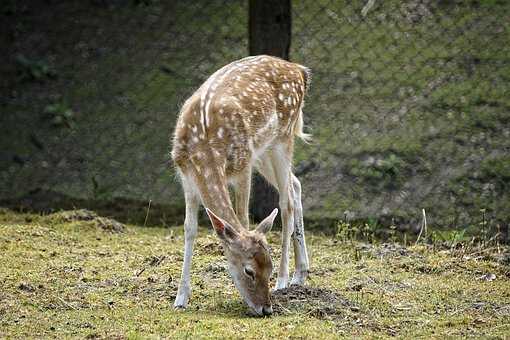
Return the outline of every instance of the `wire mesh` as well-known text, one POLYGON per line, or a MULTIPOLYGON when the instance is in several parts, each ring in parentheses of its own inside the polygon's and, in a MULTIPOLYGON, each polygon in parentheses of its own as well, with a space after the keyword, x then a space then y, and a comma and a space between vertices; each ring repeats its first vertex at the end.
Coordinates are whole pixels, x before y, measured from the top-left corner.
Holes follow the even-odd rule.
POLYGON ((172 174, 170 158, 170 138, 181 104, 211 73, 228 62, 246 56, 248 31, 247 5, 246 1, 148 1, 144 2, 120 1, 69 2, 49 5, 42 2, 13 3, 15 14, 6 16, 12 23, 10 49, 13 65, 12 82, 6 84, 5 113, 1 119, 6 132, 2 134, 2 164, 0 170, 0 199, 27 196, 26 205, 58 206, 71 198, 80 198, 88 204, 123 199, 130 201, 183 205, 180 186, 172 174), (50 69, 55 70, 56 76, 37 79, 20 79, 16 73, 24 69, 31 71, 32 61, 40 61, 50 69), (15 63, 19 55, 30 61, 26 66, 15 63), (34 27, 40 22, 53 24, 34 27), (26 27, 17 29, 15 22, 26 27))
MULTIPOLYGON (((510 59, 509 4, 501 0, 443 1, 421 0, 395 0, 339 1, 293 1, 291 59, 311 67, 314 75, 305 110, 305 122, 316 139, 311 145, 297 145, 295 169, 303 183, 305 211, 308 218, 369 218, 413 225, 426 208, 430 222, 446 226, 478 223, 483 213, 493 224, 509 222, 510 145, 509 102, 510 59)), ((50 3, 43 1, 7 1, 2 11, 5 34, 1 48, 11 60, 0 67, 5 76, 0 85, 2 90, 0 200, 43 192, 58 193, 60 202, 76 197, 90 201, 109 201, 117 199, 159 202, 182 208, 180 186, 173 176, 169 160, 170 137, 180 105, 216 68, 246 55, 248 43, 248 1, 106 1, 50 3)), ((51 196, 36 195, 29 204, 53 204, 51 196)))
POLYGON ((305 110, 306 121, 317 141, 299 150, 297 168, 305 184, 305 206, 312 215, 322 216, 360 218, 374 217, 387 223, 414 222, 421 218, 422 208, 427 210, 431 222, 443 226, 477 225, 482 219, 482 210, 491 215, 492 223, 508 223, 509 209, 508 185, 510 164, 508 139, 509 133, 508 71, 510 58, 508 22, 510 18, 508 2, 501 1, 443 1, 421 0, 393 1, 318 1, 293 2, 293 34, 291 58, 310 66, 314 72, 312 87, 305 110))

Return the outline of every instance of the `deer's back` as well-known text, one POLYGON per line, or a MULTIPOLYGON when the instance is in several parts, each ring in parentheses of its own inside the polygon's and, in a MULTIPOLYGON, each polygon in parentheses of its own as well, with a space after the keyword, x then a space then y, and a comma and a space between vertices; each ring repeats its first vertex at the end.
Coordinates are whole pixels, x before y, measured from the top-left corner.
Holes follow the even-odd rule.
POLYGON ((243 59, 232 63, 215 72, 186 102, 181 111, 176 128, 172 153, 173 159, 179 167, 186 168, 197 162, 214 162, 225 169, 227 175, 232 175, 246 167, 256 156, 275 143, 286 142, 293 139, 295 126, 299 116, 308 81, 308 70, 300 65, 269 56, 257 56, 243 59))

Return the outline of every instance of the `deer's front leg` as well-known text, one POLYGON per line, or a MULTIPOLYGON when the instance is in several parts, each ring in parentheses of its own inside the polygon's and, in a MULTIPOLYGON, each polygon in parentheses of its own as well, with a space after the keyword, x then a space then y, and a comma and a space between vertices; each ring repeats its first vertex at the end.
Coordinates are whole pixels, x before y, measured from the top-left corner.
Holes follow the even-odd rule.
POLYGON ((247 228, 249 228, 249 205, 251 185, 251 168, 247 168, 239 177, 235 186, 235 203, 236 213, 242 224, 247 228))
POLYGON ((197 219, 199 204, 199 198, 189 190, 185 189, 186 213, 184 226, 185 234, 184 257, 181 278, 176 298, 174 304, 174 308, 184 308, 187 306, 191 292, 190 272, 193 253, 193 245, 197 232, 198 224, 197 219))

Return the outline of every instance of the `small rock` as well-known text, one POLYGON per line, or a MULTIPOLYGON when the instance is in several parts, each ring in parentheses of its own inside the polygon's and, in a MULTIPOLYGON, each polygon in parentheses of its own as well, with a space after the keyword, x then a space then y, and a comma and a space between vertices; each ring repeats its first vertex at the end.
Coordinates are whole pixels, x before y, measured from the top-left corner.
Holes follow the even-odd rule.
POLYGON ((489 281, 489 282, 494 280, 496 279, 496 275, 492 273, 488 273, 483 275, 478 278, 480 280, 489 281))
POLYGON ((34 292, 35 290, 35 288, 29 283, 21 283, 18 287, 18 289, 28 292, 34 292))

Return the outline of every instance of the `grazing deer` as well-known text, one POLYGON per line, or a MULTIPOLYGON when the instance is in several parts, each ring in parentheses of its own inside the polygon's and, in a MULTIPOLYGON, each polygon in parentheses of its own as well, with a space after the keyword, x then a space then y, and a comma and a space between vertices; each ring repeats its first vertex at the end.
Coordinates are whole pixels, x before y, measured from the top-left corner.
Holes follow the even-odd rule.
POLYGON ((173 141, 172 157, 181 179, 186 202, 184 260, 181 279, 174 305, 177 308, 186 308, 191 290, 190 283, 190 271, 194 240, 197 233, 197 215, 200 202, 204 205, 215 232, 222 242, 230 273, 237 288, 247 304, 258 315, 268 315, 272 313, 270 298, 269 281, 273 268, 269 250, 264 234, 270 230, 278 212, 277 208, 253 230, 249 229, 248 213, 252 167, 256 168, 279 192, 279 203, 282 219, 282 253, 275 290, 287 287, 289 274, 289 248, 292 235, 295 255, 295 270, 291 284, 304 284, 309 268, 303 225, 300 182, 292 172, 294 135, 306 140, 309 135, 303 134, 303 99, 310 80, 310 71, 306 67, 277 58, 262 55, 249 57, 230 63, 214 73, 184 104, 178 118, 173 141), (234 188, 235 210, 231 201, 228 188, 229 183, 234 188))

